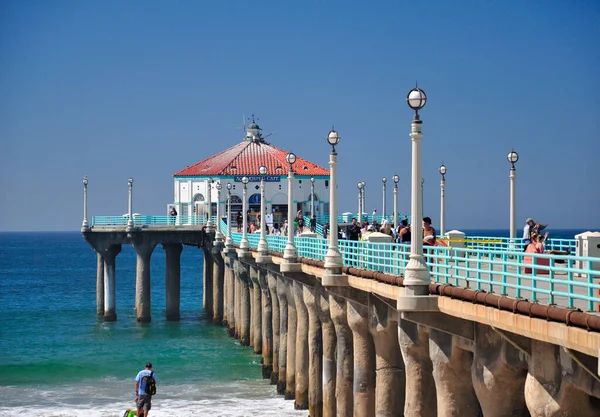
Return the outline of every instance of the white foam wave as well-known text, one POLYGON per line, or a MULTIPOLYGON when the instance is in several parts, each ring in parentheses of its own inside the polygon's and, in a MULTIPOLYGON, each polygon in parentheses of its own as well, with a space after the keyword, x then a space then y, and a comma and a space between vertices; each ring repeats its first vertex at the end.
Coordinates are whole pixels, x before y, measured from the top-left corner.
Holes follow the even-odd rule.
MULTIPOLYGON (((224 384, 206 385, 174 385, 159 387, 160 391, 153 400, 151 417, 190 417, 194 416, 231 417, 261 416, 268 417, 306 417, 309 411, 295 411, 293 401, 286 401, 280 396, 276 395, 275 388, 266 381, 253 381, 249 380, 224 384)), ((129 381, 112 381, 111 384, 100 386, 65 386, 48 388, 0 387, 0 397, 4 399, 0 407, 0 415, 8 417, 68 417, 84 415, 88 417, 122 417, 125 409, 134 407, 133 384, 129 381)))

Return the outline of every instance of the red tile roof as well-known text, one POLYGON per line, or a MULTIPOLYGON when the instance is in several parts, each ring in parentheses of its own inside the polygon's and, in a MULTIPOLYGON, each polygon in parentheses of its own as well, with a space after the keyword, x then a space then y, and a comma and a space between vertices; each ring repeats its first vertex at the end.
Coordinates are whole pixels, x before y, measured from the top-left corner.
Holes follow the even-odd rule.
MULTIPOLYGON (((267 175, 287 175, 289 165, 286 160, 288 152, 261 141, 246 140, 224 151, 179 171, 173 176, 222 176, 245 175, 258 175, 260 166, 264 165, 267 169, 267 175)), ((328 176, 330 171, 298 156, 294 165, 294 170, 297 175, 328 176)))

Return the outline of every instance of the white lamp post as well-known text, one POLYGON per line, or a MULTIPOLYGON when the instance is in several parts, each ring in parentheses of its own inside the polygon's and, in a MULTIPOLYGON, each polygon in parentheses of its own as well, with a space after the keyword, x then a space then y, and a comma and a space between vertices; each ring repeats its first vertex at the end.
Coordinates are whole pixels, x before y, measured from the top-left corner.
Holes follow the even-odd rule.
POLYGON ((441 174, 441 181, 440 185, 441 191, 441 196, 440 217, 440 235, 444 236, 445 232, 445 175, 447 171, 446 166, 442 164, 439 169, 439 173, 441 174))
POLYGON ((314 213, 314 184, 315 180, 312 176, 310 179, 311 185, 311 205, 310 216, 311 220, 312 220, 314 213))
POLYGON ((261 177, 260 188, 261 192, 260 225, 260 240, 258 246, 258 250, 259 256, 264 257, 268 256, 268 244, 266 238, 265 203, 265 176, 267 173, 267 168, 264 166, 260 166, 259 171, 261 177))
POLYGON ((293 165, 296 161, 296 155, 291 152, 285 157, 289 165, 288 178, 288 228, 287 232, 288 236, 288 240, 284 252, 284 260, 288 263, 296 263, 297 259, 297 251, 294 242, 294 222, 293 199, 293 185, 294 176, 293 165))
POLYGON ((128 220, 126 230, 128 231, 132 231, 134 227, 134 225, 132 213, 132 186, 134 181, 133 178, 129 178, 128 181, 128 220))
POLYGON ((88 217, 87 214, 87 189, 88 181, 87 176, 84 176, 83 183, 84 188, 84 192, 83 219, 82 224, 81 231, 89 231, 88 217))
POLYGON ((361 226, 362 228, 362 183, 360 182, 357 183, 358 193, 358 222, 361 226))
POLYGON ((337 203, 337 181, 336 177, 337 155, 335 147, 339 143, 340 139, 338 132, 332 129, 327 136, 327 141, 332 148, 330 155, 330 215, 330 236, 328 252, 325 257, 324 267, 327 275, 337 275, 341 274, 343 264, 343 260, 338 245, 337 203))
POLYGON ((220 199, 222 186, 220 182, 220 181, 216 183, 215 187, 217 191, 217 195, 216 216, 216 221, 217 221, 215 237, 215 244, 220 244, 223 242, 222 238, 220 220, 220 199))
MULTIPOLYGON (((366 183, 363 181, 360 182, 361 186, 361 213, 364 213, 365 211, 365 199, 366 183)), ((367 220, 368 222, 368 218, 367 216, 367 220)))
POLYGON ((207 181, 207 195, 208 213, 208 217, 206 225, 207 227, 207 232, 211 232, 213 228, 212 215, 212 200, 211 196, 212 192, 212 186, 213 180, 209 178, 207 181))
POLYGON ((242 238, 240 244, 240 248, 243 252, 247 252, 249 249, 249 242, 247 236, 247 227, 248 229, 247 222, 247 184, 249 180, 247 176, 242 177, 243 189, 243 231, 242 238))
POLYGON ((232 248, 234 243, 232 237, 232 228, 231 205, 231 191, 232 187, 231 183, 227 183, 226 187, 227 189, 228 196, 227 201, 227 218, 228 232, 227 237, 225 242, 225 246, 229 249, 231 249, 232 248))
MULTIPOLYGON (((422 188, 424 181, 421 180, 421 188, 418 181, 422 178, 421 157, 422 122, 419 117, 418 111, 423 108, 426 103, 426 95, 424 91, 418 88, 414 88, 408 93, 407 100, 408 106, 416 112, 412 122, 410 135, 412 139, 411 210, 411 221, 416 234, 421 228, 417 226, 422 218, 422 188)), ((428 295, 429 291, 430 275, 423 254, 422 239, 418 236, 414 236, 411 240, 411 252, 405 273, 404 284, 407 288, 407 294, 416 295, 428 295)))
POLYGON ((383 199, 382 218, 382 223, 385 218, 386 214, 386 185, 387 179, 388 178, 384 177, 382 179, 383 186, 382 184, 383 199))
POLYGON ((515 163, 518 161, 519 157, 518 153, 513 150, 508 154, 507 159, 511 164, 509 175, 510 181, 510 232, 511 244, 514 248, 514 244, 516 237, 516 174, 515 163))
POLYGON ((397 228, 398 226, 398 201, 397 197, 398 193, 398 183, 400 178, 396 173, 393 177, 394 187, 393 194, 394 192, 394 212, 393 217, 394 227, 397 228))

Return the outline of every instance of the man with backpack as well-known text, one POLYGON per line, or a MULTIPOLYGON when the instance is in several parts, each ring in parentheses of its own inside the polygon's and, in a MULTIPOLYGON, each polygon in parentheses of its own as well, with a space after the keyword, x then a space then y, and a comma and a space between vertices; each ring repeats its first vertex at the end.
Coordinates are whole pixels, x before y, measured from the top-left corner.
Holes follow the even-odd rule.
POLYGON ((145 366, 145 368, 138 373, 135 379, 136 384, 135 385, 137 416, 142 416, 147 417, 148 413, 151 408, 151 398, 156 392, 156 385, 157 379, 152 369, 152 365, 149 361, 145 366))

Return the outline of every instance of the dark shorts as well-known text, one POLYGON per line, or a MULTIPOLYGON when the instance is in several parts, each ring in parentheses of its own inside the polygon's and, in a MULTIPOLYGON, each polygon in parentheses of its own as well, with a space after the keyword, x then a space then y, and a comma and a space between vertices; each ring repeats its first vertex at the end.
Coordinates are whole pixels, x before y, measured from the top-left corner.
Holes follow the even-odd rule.
POLYGON ((136 399, 136 403, 137 409, 141 409, 147 411, 151 410, 151 396, 149 395, 139 395, 136 399))

